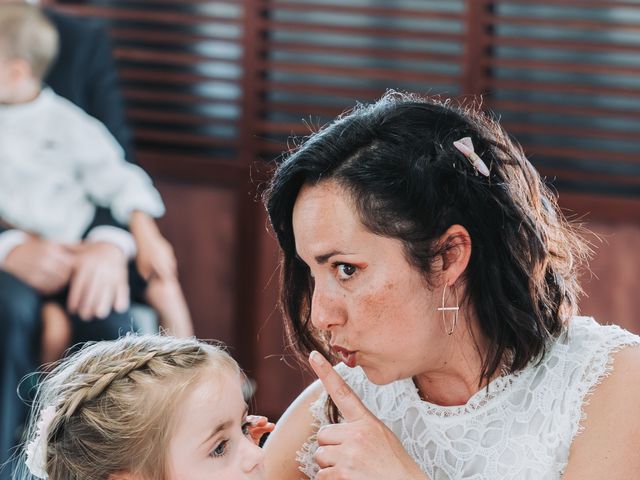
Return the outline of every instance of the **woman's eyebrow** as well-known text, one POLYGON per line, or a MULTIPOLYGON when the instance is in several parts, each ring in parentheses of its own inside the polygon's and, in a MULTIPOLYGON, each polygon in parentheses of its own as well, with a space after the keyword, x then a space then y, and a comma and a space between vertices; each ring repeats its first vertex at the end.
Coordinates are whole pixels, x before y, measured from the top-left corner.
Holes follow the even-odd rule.
MULTIPOLYGON (((338 250, 334 250, 327 253, 315 256, 314 259, 317 263, 321 265, 326 264, 329 259, 334 256, 339 255, 349 255, 349 253, 338 250)), ((295 257, 296 259, 306 264, 306 263, 296 252, 295 257)))
POLYGON ((328 259, 336 255, 343 255, 346 253, 339 251, 335 250, 328 253, 320 255, 315 256, 314 258, 317 263, 321 265, 327 263, 328 259))

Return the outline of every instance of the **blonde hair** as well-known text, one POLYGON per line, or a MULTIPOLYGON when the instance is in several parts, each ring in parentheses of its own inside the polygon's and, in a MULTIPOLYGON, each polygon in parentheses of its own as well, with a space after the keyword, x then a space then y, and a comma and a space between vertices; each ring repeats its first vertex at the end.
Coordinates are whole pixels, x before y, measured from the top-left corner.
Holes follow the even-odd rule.
POLYGON ((22 3, 0 4, 0 53, 7 59, 22 59, 30 65, 33 77, 37 79, 42 80, 58 54, 59 42, 58 32, 54 26, 38 7, 22 3))
MULTIPOLYGON (((27 444, 35 439, 38 433, 37 424, 43 410, 54 405, 55 413, 48 429, 45 467, 49 480, 107 480, 111 474, 129 472, 150 480, 167 478, 166 453, 170 437, 174 427, 175 412, 186 391, 200 380, 203 373, 242 375, 237 363, 220 347, 210 345, 194 339, 181 339, 157 335, 134 335, 130 334, 117 340, 90 344, 59 364, 46 378, 39 388, 32 413, 27 444)), ((32 478, 25 467, 21 466, 17 479, 32 478)))

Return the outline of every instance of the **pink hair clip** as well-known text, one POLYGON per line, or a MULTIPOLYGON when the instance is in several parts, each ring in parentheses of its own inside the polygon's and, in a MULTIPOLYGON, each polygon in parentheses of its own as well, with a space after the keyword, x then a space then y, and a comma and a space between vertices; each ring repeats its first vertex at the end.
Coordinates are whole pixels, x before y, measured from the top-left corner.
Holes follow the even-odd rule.
POLYGON ((453 142, 453 145, 468 159, 475 169, 479 173, 486 177, 489 177, 490 172, 487 166, 484 162, 475 152, 474 147, 472 141, 470 137, 465 137, 453 142))

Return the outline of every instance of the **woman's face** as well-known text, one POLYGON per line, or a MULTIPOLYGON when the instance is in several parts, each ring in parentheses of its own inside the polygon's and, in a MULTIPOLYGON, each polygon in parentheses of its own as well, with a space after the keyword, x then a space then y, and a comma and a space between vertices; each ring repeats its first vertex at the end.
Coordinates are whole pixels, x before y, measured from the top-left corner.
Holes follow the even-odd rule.
POLYGON ((332 349, 343 356, 345 363, 350 366, 360 365, 373 383, 382 384, 428 372, 439 365, 443 357, 443 346, 447 344, 440 314, 436 311, 442 297, 429 289, 423 274, 409 264, 405 257, 402 243, 398 240, 376 235, 367 230, 361 223, 350 198, 336 182, 326 181, 314 186, 306 185, 300 191, 293 209, 293 228, 298 256, 307 264, 314 279, 311 315, 312 325, 328 334, 332 349))
POLYGON ((255 445, 248 434, 247 407, 242 395, 240 379, 235 373, 214 373, 210 375, 205 374, 200 382, 187 393, 178 413, 175 431, 169 443, 168 464, 169 480, 264 480, 263 450, 255 445))

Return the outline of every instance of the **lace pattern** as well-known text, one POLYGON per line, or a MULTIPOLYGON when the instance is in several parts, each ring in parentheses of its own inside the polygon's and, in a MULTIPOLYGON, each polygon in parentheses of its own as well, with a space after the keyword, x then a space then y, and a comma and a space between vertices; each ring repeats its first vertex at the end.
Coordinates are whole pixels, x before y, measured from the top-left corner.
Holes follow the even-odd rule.
MULTIPOLYGON (((432 480, 559 479, 566 466, 572 440, 580 433, 585 399, 612 370, 612 354, 626 346, 640 344, 640 338, 616 326, 601 326, 588 317, 575 317, 569 326, 567 333, 554 341, 544 359, 538 364, 532 364, 520 372, 501 376, 471 397, 465 406, 443 407, 422 400, 411 378, 380 386, 370 383, 360 368, 350 369, 342 364, 335 368, 358 394, 366 406, 396 434, 405 448, 432 480)), ((312 457, 318 446, 314 435, 297 454, 301 472, 312 480, 316 477, 318 469, 312 457)), ((311 407, 318 428, 329 423, 325 410, 327 396, 324 392, 311 407)))

